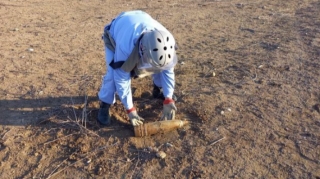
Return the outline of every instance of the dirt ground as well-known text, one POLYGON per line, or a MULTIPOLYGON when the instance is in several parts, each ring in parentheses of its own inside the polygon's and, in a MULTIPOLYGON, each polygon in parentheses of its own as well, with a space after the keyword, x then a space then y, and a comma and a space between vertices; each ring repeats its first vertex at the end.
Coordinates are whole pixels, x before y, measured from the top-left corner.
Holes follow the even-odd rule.
MULTIPOLYGON (((115 0, 1 0, 0 9, 0 178, 77 178, 186 178, 190 179, 201 178, 269 179, 273 178, 296 179, 320 179, 320 0, 314 0, 256 0, 160 0, 156 1, 140 0, 133 1, 115 0), (170 30, 175 37, 179 47, 178 53, 179 61, 176 70, 177 119, 191 121, 190 125, 167 133, 144 137, 134 137, 133 129, 129 124, 123 107, 119 100, 112 108, 113 118, 111 127, 100 127, 96 122, 98 103, 97 93, 106 69, 104 58, 104 49, 101 36, 104 25, 110 22, 119 12, 136 9, 145 10, 170 30), (155 148, 166 153, 166 157, 161 160, 151 148, 155 148)), ((159 121, 162 108, 162 101, 151 98, 152 84, 151 77, 133 81, 134 102, 140 114, 148 122, 159 121)))

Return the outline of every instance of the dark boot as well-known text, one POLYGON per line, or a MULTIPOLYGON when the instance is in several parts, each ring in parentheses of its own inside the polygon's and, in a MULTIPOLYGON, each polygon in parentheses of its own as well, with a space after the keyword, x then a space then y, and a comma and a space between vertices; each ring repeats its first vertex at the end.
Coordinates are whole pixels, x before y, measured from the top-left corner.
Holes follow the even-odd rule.
MULTIPOLYGON (((154 84, 153 86, 153 90, 152 92, 153 98, 161 99, 163 100, 165 99, 164 95, 162 91, 162 88, 157 86, 154 84)), ((173 93, 172 99, 175 101, 177 100, 177 98, 173 93)))
POLYGON ((165 99, 163 93, 161 92, 161 88, 157 86, 154 84, 153 87, 153 91, 152 92, 153 98, 162 99, 164 100, 165 99))
POLYGON ((98 123, 104 126, 106 126, 110 125, 111 120, 109 119, 111 118, 109 112, 110 104, 109 104, 102 102, 101 101, 100 106, 98 113, 98 120, 96 121, 100 122, 98 123))

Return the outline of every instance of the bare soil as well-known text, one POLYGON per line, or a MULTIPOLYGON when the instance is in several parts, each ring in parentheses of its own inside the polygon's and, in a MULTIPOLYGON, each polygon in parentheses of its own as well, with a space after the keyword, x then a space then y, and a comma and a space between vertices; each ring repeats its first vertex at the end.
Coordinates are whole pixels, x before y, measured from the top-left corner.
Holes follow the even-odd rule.
MULTIPOLYGON (((268 1, 238 0, 162 0, 156 1, 138 0, 134 1, 78 0, 22 0, 1 0, 0 8, 0 178, 189 178, 257 178, 320 179, 320 0, 272 0, 268 1), (111 127, 100 127, 96 121, 98 102, 97 93, 106 69, 103 44, 101 37, 104 25, 110 22, 119 12, 138 9, 148 12, 172 32, 179 46, 179 63, 176 68, 177 119, 192 121, 189 126, 167 133, 144 137, 134 137, 133 129, 129 124, 123 107, 119 100, 112 107, 113 118, 111 127), (155 151, 149 148, 155 148, 166 153, 166 157, 162 159, 158 158, 155 151)), ((159 121, 162 108, 162 101, 151 97, 152 85, 151 77, 145 79, 133 80, 134 102, 140 114, 148 122, 159 121)))

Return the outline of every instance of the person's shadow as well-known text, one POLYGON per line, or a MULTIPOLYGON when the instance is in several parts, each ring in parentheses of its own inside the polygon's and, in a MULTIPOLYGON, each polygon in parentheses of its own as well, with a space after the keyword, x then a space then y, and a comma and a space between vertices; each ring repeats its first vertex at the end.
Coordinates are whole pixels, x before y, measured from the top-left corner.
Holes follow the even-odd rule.
POLYGON ((94 96, 68 96, 64 97, 53 97, 33 99, 0 100, 0 126, 21 126, 25 127, 30 126, 35 126, 43 128, 53 128, 57 127, 61 128, 83 130, 90 130, 98 133, 104 136, 109 135, 117 135, 117 132, 113 132, 120 128, 124 129, 122 133, 118 133, 119 136, 125 137, 132 136, 133 134, 131 127, 126 121, 119 121, 113 117, 112 120, 112 125, 108 127, 101 126, 96 120, 99 107, 99 100, 94 96))
MULTIPOLYGON (((63 97, 52 97, 32 99, 22 99, 8 100, 4 99, 0 100, 0 125, 3 126, 24 126, 22 127, 33 126, 50 129, 50 128, 60 128, 82 130, 89 130, 95 132, 101 136, 106 136, 129 137, 134 136, 134 131, 128 119, 124 108, 118 98, 116 102, 110 109, 112 118, 111 119, 111 125, 106 127, 101 125, 96 121, 99 107, 99 99, 95 96, 65 96, 63 97)), ((135 98, 134 101, 137 101, 137 106, 140 110, 139 114, 147 118, 144 119, 154 118, 155 113, 146 106, 153 106, 150 108, 158 108, 157 103, 161 104, 161 102, 157 101, 150 102, 151 95, 147 95, 140 98, 135 98)))
MULTIPOLYGON (((83 96, 74 96, 72 97, 53 97, 33 99, 27 99, 5 100, 0 100, 0 125, 20 126, 37 125, 47 121, 54 118, 60 119, 61 118, 70 118, 76 116, 70 116, 70 111, 78 111, 77 107, 81 107, 84 103, 85 97, 83 96)), ((87 100, 93 100, 95 97, 88 97, 87 100)))

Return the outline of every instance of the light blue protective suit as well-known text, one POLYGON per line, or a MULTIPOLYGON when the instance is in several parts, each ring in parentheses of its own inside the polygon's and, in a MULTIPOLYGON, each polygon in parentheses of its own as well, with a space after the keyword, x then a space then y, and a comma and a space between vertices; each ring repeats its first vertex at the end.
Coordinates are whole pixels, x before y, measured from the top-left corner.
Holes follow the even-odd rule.
MULTIPOLYGON (((113 38, 116 44, 115 53, 114 53, 109 49, 105 46, 105 55, 107 68, 107 72, 103 79, 103 82, 100 90, 98 94, 100 100, 106 103, 110 104, 114 104, 115 100, 115 94, 117 93, 121 101, 126 109, 131 109, 133 105, 131 87, 131 80, 130 73, 126 72, 120 68, 114 69, 109 66, 110 62, 114 59, 114 62, 125 61, 131 53, 138 39, 143 32, 155 29, 162 30, 169 32, 167 29, 145 12, 141 11, 130 11, 128 12, 124 12, 119 15, 111 23, 104 28, 110 28, 109 32, 113 38)), ((175 82, 174 75, 174 70, 173 68, 169 70, 164 70, 160 73, 152 75, 153 80, 154 84, 158 86, 163 88, 163 93, 165 97, 172 98, 174 87, 175 82)))

